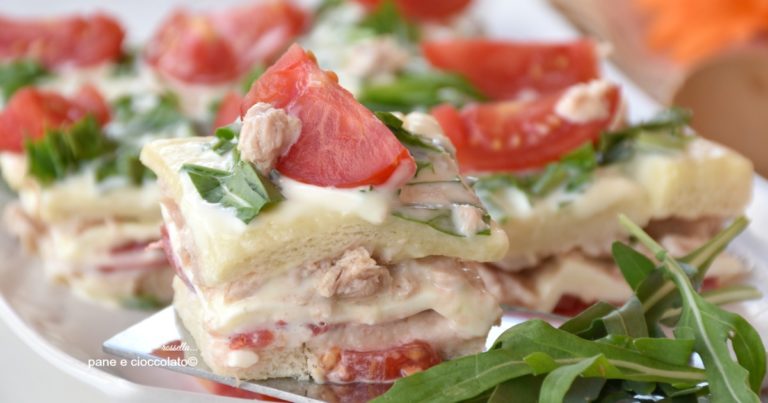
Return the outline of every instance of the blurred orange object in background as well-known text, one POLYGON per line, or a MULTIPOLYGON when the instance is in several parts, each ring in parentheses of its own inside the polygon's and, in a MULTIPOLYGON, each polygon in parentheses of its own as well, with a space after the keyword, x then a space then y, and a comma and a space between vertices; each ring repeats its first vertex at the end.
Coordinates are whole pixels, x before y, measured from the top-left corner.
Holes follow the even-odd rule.
POLYGON ((685 64, 691 64, 713 55, 726 48, 747 43, 760 36, 768 34, 768 0, 634 0, 639 9, 647 14, 648 20, 647 40, 651 47, 667 54, 676 61, 685 64))

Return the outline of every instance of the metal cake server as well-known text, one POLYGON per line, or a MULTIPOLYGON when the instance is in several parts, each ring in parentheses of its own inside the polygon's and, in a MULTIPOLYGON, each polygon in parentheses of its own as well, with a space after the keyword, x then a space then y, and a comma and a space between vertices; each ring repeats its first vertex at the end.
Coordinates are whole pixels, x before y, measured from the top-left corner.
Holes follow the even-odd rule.
MULTIPOLYGON (((273 379, 262 381, 243 381, 230 377, 214 374, 203 361, 192 338, 178 319, 172 307, 168 307, 119 333, 103 343, 103 351, 131 361, 133 365, 160 367, 173 371, 198 377, 263 395, 293 402, 365 402, 383 394, 390 387, 386 384, 348 384, 344 385, 322 384, 288 378, 273 379)), ((558 316, 514 308, 506 309, 500 324, 491 328, 486 345, 490 344, 505 330, 530 318, 540 318, 553 322, 559 322, 562 318, 558 316)))

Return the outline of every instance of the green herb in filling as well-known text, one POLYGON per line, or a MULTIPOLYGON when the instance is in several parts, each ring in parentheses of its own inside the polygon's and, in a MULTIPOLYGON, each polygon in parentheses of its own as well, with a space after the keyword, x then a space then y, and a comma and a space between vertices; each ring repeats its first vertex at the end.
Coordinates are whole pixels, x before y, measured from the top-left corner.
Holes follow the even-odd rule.
POLYGON ((217 138, 217 142, 212 146, 212 150, 220 155, 224 155, 236 147, 236 141, 241 125, 240 123, 234 123, 217 129, 216 128, 215 137, 217 138))
POLYGON ((137 64, 137 49, 129 49, 124 51, 117 60, 114 65, 112 69, 112 75, 116 77, 128 76, 136 74, 138 69, 137 64))
POLYGON ((29 174, 45 186, 80 171, 86 165, 94 169, 96 178, 99 182, 115 177, 125 178, 130 184, 138 186, 148 179, 154 178, 154 174, 139 161, 140 149, 148 136, 156 136, 161 132, 182 124, 189 124, 178 109, 178 101, 173 94, 165 94, 158 97, 156 104, 144 111, 136 111, 135 98, 129 96, 118 99, 113 106, 113 121, 103 130, 93 117, 87 117, 68 128, 48 130, 41 139, 26 139, 25 144, 25 152, 28 158, 29 174))
POLYGON ((368 30, 374 35, 379 35, 390 34, 406 42, 416 42, 419 38, 418 28, 412 23, 408 21, 400 14, 394 1, 392 0, 383 0, 374 11, 369 13, 359 24, 360 28, 368 30))
POLYGON ((598 164, 607 165, 628 160, 632 158, 638 150, 647 149, 658 151, 683 149, 694 136, 688 135, 684 132, 691 118, 690 111, 680 108, 670 108, 663 111, 651 120, 616 131, 603 133, 600 138, 596 150, 598 157, 598 164))
POLYGON ((69 175, 76 172, 86 163, 116 150, 117 144, 105 136, 94 117, 88 116, 66 129, 48 130, 42 138, 34 140, 29 139, 25 140, 25 151, 28 161, 28 172, 41 183, 45 185, 64 178, 69 175))
POLYGON ((0 90, 2 91, 3 99, 8 100, 18 90, 26 86, 34 85, 51 74, 38 62, 31 60, 18 60, 4 64, 0 64, 0 90))
POLYGON ((395 77, 393 81, 382 83, 367 83, 359 91, 358 100, 369 108, 376 110, 393 110, 406 111, 427 108, 444 103, 449 103, 460 106, 468 102, 484 100, 484 96, 464 78, 456 74, 437 72, 432 71, 423 73, 403 73, 395 77))
POLYGON ((409 148, 416 147, 438 152, 443 152, 442 148, 435 145, 430 141, 425 139, 410 132, 403 128, 403 122, 393 114, 388 112, 376 112, 375 114, 379 120, 383 122, 403 145, 409 148))

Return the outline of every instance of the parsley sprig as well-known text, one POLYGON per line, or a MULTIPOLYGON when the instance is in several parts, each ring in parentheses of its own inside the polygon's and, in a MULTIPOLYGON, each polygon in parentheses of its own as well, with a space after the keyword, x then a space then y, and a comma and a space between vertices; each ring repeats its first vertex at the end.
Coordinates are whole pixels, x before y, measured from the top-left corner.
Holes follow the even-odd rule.
POLYGON ((435 402, 496 402, 517 401, 549 403, 568 401, 660 401, 666 398, 676 401, 745 402, 756 403, 766 368, 765 348, 756 330, 741 316, 728 312, 705 300, 697 292, 698 286, 712 260, 748 224, 745 218, 739 218, 712 240, 684 258, 674 258, 626 217, 621 217, 622 224, 643 246, 652 252, 654 260, 624 244, 614 243, 613 256, 626 280, 635 291, 635 295, 621 307, 599 302, 557 328, 541 320, 529 320, 502 333, 487 352, 450 361, 400 380, 385 394, 374 401, 379 403, 406 401, 435 402), (674 336, 668 338, 665 324, 660 321, 673 308, 682 312, 670 325, 674 336), (702 358, 704 368, 690 365, 695 354, 702 358))

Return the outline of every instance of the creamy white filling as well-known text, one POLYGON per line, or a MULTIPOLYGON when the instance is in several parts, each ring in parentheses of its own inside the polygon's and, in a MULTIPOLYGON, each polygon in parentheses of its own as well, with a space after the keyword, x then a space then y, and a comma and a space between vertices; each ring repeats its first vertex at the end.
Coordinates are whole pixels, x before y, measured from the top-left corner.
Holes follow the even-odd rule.
POLYGON ((604 119, 608 117, 610 113, 610 105, 606 95, 612 86, 608 81, 596 80, 591 82, 572 86, 564 93, 555 106, 555 110, 556 114, 569 121, 576 123, 585 123, 596 120, 604 119))
POLYGON ((501 313, 495 299, 483 289, 475 272, 464 264, 448 258, 430 258, 406 262, 390 269, 391 282, 374 295, 357 298, 326 298, 317 292, 317 279, 299 268, 269 279, 255 286, 253 291, 249 296, 230 302, 224 287, 213 290, 205 290, 197 295, 206 307, 204 320, 210 332, 218 334, 229 334, 251 331, 260 327, 269 327, 280 321, 292 324, 341 324, 350 323, 371 325, 391 322, 431 310, 448 319, 451 328, 462 337, 468 338, 484 336, 501 313))
POLYGON ((392 193, 382 190, 371 190, 365 187, 348 189, 342 189, 331 187, 322 187, 299 182, 286 177, 281 177, 277 183, 286 199, 274 212, 289 221, 293 215, 299 215, 311 210, 320 209, 339 212, 343 215, 355 215, 374 224, 380 224, 384 222, 389 213, 392 201, 394 197, 392 193))
POLYGON ((230 367, 237 368, 248 368, 259 362, 259 355, 253 351, 244 349, 239 350, 231 350, 227 353, 226 358, 226 365, 230 367))

